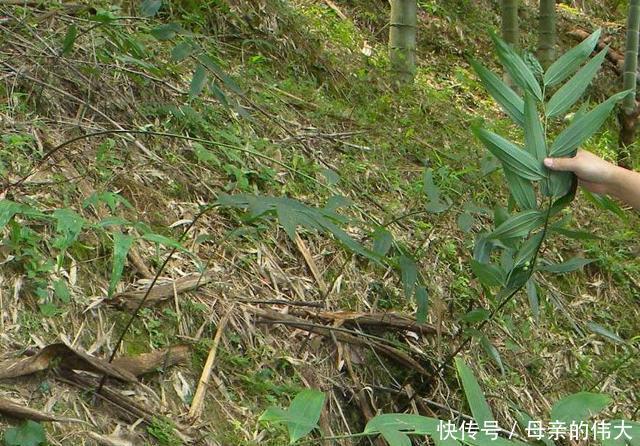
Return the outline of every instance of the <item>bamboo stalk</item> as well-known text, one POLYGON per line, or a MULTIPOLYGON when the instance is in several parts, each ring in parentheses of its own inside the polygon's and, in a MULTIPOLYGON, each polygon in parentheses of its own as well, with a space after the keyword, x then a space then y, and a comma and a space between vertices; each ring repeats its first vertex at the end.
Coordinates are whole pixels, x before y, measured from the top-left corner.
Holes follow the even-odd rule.
POLYGON ((538 52, 538 57, 543 68, 546 69, 551 65, 555 58, 556 28, 556 21, 555 0, 540 0, 539 13, 539 29, 538 52))
POLYGON ((390 29, 389 36, 389 54, 391 65, 391 71, 396 81, 402 83, 409 83, 413 81, 416 70, 416 41, 417 19, 417 0, 391 0, 391 7, 390 29))

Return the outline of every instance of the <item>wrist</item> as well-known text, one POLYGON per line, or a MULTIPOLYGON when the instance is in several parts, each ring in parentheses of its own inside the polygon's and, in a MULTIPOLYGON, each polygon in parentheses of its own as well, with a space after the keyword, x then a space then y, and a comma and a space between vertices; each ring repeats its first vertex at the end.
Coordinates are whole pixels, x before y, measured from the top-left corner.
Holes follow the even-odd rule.
POLYGON ((633 174, 632 172, 622 167, 615 166, 610 174, 608 179, 605 183, 606 187, 606 193, 613 196, 617 198, 621 198, 625 193, 625 187, 629 180, 629 176, 633 174))

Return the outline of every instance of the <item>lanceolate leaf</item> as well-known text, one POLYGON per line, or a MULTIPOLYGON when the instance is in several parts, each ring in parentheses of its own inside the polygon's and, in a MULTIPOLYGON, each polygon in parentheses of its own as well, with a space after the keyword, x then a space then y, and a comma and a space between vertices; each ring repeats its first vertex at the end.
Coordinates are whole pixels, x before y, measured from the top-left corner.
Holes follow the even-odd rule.
POLYGON ((541 163, 547 155, 545 136, 542 124, 537 109, 535 100, 529 92, 525 92, 525 109, 524 113, 525 119, 524 133, 525 141, 525 148, 529 154, 530 154, 541 163))
POLYGON ((574 73, 582 63, 586 61, 594 49, 599 39, 602 29, 598 29, 582 42, 557 59, 548 69, 544 75, 543 79, 545 86, 551 86, 563 81, 574 73))
POLYGON ((543 101, 542 91, 534 75, 520 56, 512 49, 510 45, 505 42, 496 35, 492 34, 492 39, 496 47, 498 56, 506 71, 516 83, 522 88, 531 92, 539 101, 543 101))
POLYGON ((523 178, 514 173, 509 168, 505 167, 503 169, 507 182, 510 187, 510 191, 515 201, 522 210, 533 209, 537 209, 537 204, 535 191, 531 181, 523 178))
POLYGON ((587 87, 590 83, 601 66, 608 51, 608 46, 595 56, 554 94, 547 104, 546 109, 546 116, 551 117, 559 116, 564 113, 580 98, 587 87))
POLYGON ((554 404, 550 413, 551 420, 563 421, 567 423, 573 422, 586 421, 589 417, 598 413, 605 409, 611 403, 611 399, 608 395, 585 392, 580 392, 568 396, 554 404))
POLYGON ((195 98, 200 95, 202 91, 207 80, 207 73, 206 68, 202 65, 198 65, 195 70, 193 76, 190 86, 189 93, 189 98, 191 99, 195 98))
POLYGON ((402 255, 398 262, 401 274, 402 284, 406 299, 407 298, 411 298, 414 292, 415 286, 417 279, 417 267, 415 262, 412 258, 402 255))
POLYGON ((544 213, 534 210, 529 210, 518 213, 512 216, 507 220, 498 226, 489 236, 492 239, 504 239, 524 237, 531 231, 535 229, 543 223, 545 217, 544 213))
POLYGON ((592 322, 587 322, 587 326, 591 331, 608 339, 616 343, 624 344, 626 342, 622 338, 608 329, 596 323, 592 322))
POLYGON ((493 264, 484 264, 472 259, 471 262, 471 268, 474 274, 485 287, 502 286, 506 279, 506 275, 503 269, 493 264))
POLYGON ((495 74, 474 60, 470 60, 470 64, 489 93, 509 117, 518 125, 524 126, 524 102, 520 97, 495 74))
POLYGON ((113 238, 113 259, 111 275, 109 285, 108 296, 111 297, 115 291, 117 285, 121 278, 124 267, 125 261, 134 239, 132 236, 116 232, 113 238))
POLYGON ((554 157, 563 157, 573 155, 575 150, 587 139, 593 135, 602 125, 610 114, 616 104, 624 98, 630 91, 626 91, 615 94, 589 112, 574 120, 571 124, 558 135, 551 146, 550 155, 554 157))
POLYGON ((392 413, 388 414, 384 414, 373 417, 365 426, 364 433, 371 435, 380 434, 387 441, 390 446, 411 446, 411 441, 408 435, 428 435, 434 438, 439 438, 440 434, 438 427, 441 423, 438 419, 426 417, 418 415, 398 413, 392 413))
POLYGON ((466 365, 462 359, 456 357, 455 362, 458 374, 463 386, 466 397, 474 419, 478 425, 483 426, 485 422, 494 420, 494 417, 481 389, 471 369, 466 365))
POLYGON ((285 424, 289 433, 290 440, 290 444, 294 444, 298 440, 308 434, 316 428, 324 405, 325 397, 324 393, 311 389, 300 391, 293 400, 289 408, 285 410, 277 407, 270 407, 260 416, 260 421, 275 422, 279 422, 285 424))
POLYGON ((533 316, 535 321, 538 321, 540 313, 539 306, 539 301, 536 283, 533 277, 530 277, 526 284, 526 290, 529 303, 533 316))
POLYGON ((554 273, 565 273, 574 271, 580 269, 586 265, 595 261, 592 259, 587 259, 576 257, 569 260, 558 264, 554 264, 546 265, 540 268, 541 270, 554 273))
POLYGON ((541 242, 544 234, 541 230, 540 232, 532 236, 524 242, 518 251, 515 257, 514 264, 514 268, 525 265, 527 261, 528 262, 532 261, 541 242))
POLYGON ((575 176, 574 172, 551 172, 549 179, 549 192, 552 197, 562 197, 566 195, 571 189, 575 176))
POLYGON ((72 49, 74 44, 77 37, 77 26, 71 24, 68 29, 63 42, 62 50, 62 54, 65 55, 69 53, 72 49))
POLYGON ((490 131, 480 128, 475 128, 474 132, 492 154, 498 158, 503 164, 503 165, 522 178, 532 180, 539 180, 545 177, 541 163, 528 153, 504 138, 490 131))
POLYGON ((425 323, 427 319, 429 299, 428 301, 428 293, 425 287, 421 285, 416 287, 415 295, 417 307, 416 316, 416 321, 419 323, 425 323))

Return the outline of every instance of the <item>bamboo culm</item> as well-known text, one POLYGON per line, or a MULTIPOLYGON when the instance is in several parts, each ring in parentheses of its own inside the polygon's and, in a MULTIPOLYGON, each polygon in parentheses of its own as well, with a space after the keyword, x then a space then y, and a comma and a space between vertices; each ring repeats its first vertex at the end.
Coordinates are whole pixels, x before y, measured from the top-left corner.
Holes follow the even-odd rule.
POLYGON ((553 62, 555 58, 556 28, 556 21, 555 0, 540 0, 539 13, 539 28, 538 51, 538 57, 540 62, 544 69, 547 69, 553 62))
POLYGON ((416 69, 416 42, 417 20, 417 0, 391 0, 391 7, 389 41, 389 54, 392 72, 395 80, 401 83, 409 83, 413 81, 416 69))

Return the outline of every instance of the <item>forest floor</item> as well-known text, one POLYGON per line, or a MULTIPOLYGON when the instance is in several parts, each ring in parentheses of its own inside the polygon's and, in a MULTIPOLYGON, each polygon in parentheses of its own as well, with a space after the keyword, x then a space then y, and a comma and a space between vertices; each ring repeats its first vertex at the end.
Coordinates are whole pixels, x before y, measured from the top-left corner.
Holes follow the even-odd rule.
MULTIPOLYGON (((50 444, 286 445, 286 430, 257 420, 268 406, 285 406, 300 389, 322 389, 328 399, 319 425, 326 436, 360 432, 372 413, 412 411, 448 419, 469 412, 453 371, 447 366, 440 376, 433 373, 483 313, 497 304, 475 279, 469 266, 475 234, 489 228, 493 209, 508 202, 502 175, 472 134, 470 125, 480 122, 506 133, 515 132, 482 88, 466 60, 472 57, 497 70, 487 30, 499 23, 493 1, 422 1, 419 13, 419 68, 414 85, 395 90, 389 82, 386 49, 388 5, 383 1, 263 0, 166 2, 157 15, 143 18, 136 2, 95 2, 89 7, 52 2, 0 2, 0 171, 2 175, 0 218, 0 356, 0 397, 65 420, 45 424, 50 444), (251 218, 233 206, 206 208, 224 195, 290 196, 310 206, 339 205, 347 219, 338 237, 300 227, 293 241, 274 218, 251 218), (400 275, 349 250, 348 239, 369 245, 374 229, 383 227, 414 256, 430 297, 427 323, 415 323, 416 303, 403 294, 400 275), (430 168, 446 209, 425 211, 424 168, 430 168), (118 339, 157 274, 157 284, 119 345, 118 339), (85 371, 111 375, 105 385, 112 393, 94 396, 99 379, 85 371), (120 369, 111 369, 106 362, 116 347, 120 369), (204 393, 196 392, 203 372, 211 371, 204 393)), ((460 354, 475 372, 502 425, 512 426, 515 406, 535 419, 544 418, 555 400, 583 389, 610 394, 614 401, 608 414, 635 420, 640 404, 640 360, 631 345, 640 333, 639 217, 601 209, 580 194, 567 214, 571 227, 597 236, 580 240, 556 236, 546 250, 545 257, 559 262, 577 255, 596 260, 578 273, 539 276, 538 303, 520 294, 460 354)), ((590 32, 599 19, 563 6, 558 10, 561 48, 576 44, 566 33, 576 27, 590 32)), ((588 141, 585 147, 611 159, 615 153, 618 127, 612 117, 606 130, 588 141)), ((594 103, 618 90, 619 79, 607 64, 587 94, 594 103)), ((523 45, 534 48, 536 11, 526 3, 521 11, 523 45)), ((621 48, 624 21, 599 21, 615 47, 621 48)), ((370 439, 342 439, 337 444, 369 444, 370 439)))

